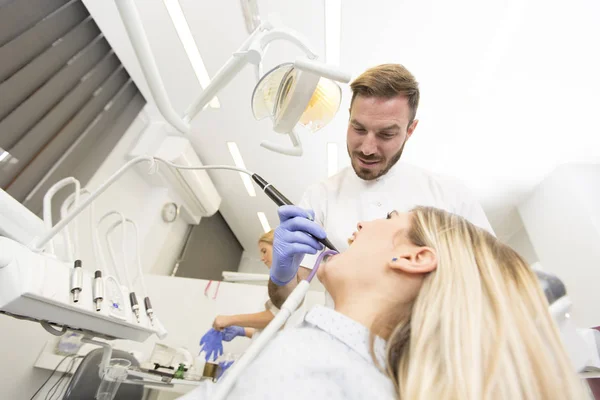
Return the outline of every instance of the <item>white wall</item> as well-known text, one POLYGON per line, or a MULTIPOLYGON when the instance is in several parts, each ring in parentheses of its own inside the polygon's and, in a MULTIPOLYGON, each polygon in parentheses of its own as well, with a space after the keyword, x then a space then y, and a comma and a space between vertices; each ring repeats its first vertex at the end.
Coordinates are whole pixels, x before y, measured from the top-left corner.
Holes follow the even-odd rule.
MULTIPOLYGON (((143 269, 151 273, 169 273, 182 242, 187 225, 181 220, 171 224, 163 223, 160 214, 160 209, 164 203, 171 200, 169 194, 163 189, 152 187, 144 181, 137 171, 131 171, 113 185, 96 202, 98 213, 117 207, 129 217, 138 222, 143 243, 143 269)), ((0 362, 0 397, 4 399, 25 400, 29 398, 48 376, 50 372, 34 369, 33 365, 44 344, 50 337, 39 324, 15 319, 0 314, 0 352, 3 356, 0 362)), ((126 155, 149 121, 143 111, 126 133, 89 183, 88 188, 94 189, 126 161, 126 155)), ((91 245, 84 239, 90 235, 81 232, 82 260, 91 259, 91 245)), ((87 215, 84 211, 81 222, 82 228, 87 222, 87 215)))
POLYGON ((524 203, 519 206, 520 214, 543 269, 556 274, 566 285, 568 293, 574 304, 572 315, 576 324, 582 327, 600 326, 600 312, 597 306, 600 301, 600 291, 597 286, 600 279, 600 187, 600 165, 569 164, 560 166, 547 177, 524 203))
POLYGON ((506 244, 513 248, 517 252, 531 265, 540 260, 536 253, 530 238, 525 228, 521 227, 511 238, 506 241, 506 244))
POLYGON ((503 216, 502 220, 497 220, 495 225, 493 227, 497 235, 498 239, 510 246, 516 251, 531 265, 539 260, 529 236, 525 228, 523 221, 520 216, 517 208, 516 207, 511 211, 503 216))
POLYGON ((237 272, 244 273, 268 274, 268 269, 262 261, 256 256, 255 252, 244 251, 238 268, 237 272))

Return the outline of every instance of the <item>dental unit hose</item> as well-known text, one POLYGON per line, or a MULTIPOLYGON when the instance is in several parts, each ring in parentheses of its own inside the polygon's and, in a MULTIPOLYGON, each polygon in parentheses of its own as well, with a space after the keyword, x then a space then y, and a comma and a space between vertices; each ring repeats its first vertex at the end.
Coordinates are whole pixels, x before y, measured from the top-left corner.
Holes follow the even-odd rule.
POLYGON ((297 287, 292 291, 274 318, 256 339, 252 343, 241 358, 232 365, 227 372, 216 385, 214 395, 210 400, 221 400, 225 399, 237 379, 246 367, 251 363, 267 344, 279 331, 289 318, 298 308, 302 303, 309 289, 311 280, 315 276, 318 269, 322 262, 333 255, 338 254, 338 252, 333 250, 325 250, 319 256, 316 261, 312 271, 306 279, 299 282, 297 287))

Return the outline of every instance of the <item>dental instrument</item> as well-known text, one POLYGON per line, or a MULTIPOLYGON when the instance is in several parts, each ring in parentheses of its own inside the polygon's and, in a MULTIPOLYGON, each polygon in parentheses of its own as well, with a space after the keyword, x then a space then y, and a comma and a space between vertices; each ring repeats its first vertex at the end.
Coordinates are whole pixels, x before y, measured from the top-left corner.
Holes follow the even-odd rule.
POLYGON ((96 270, 94 274, 93 289, 92 287, 93 293, 93 298, 96 311, 101 311, 102 307, 102 303, 104 298, 104 286, 102 276, 102 271, 96 270))
MULTIPOLYGON (((95 216, 95 208, 93 202, 90 206, 89 215, 89 226, 91 234, 91 239, 96 269, 93 280, 92 288, 93 300, 95 308, 97 312, 101 311, 104 298, 104 281, 102 275, 103 266, 100 261, 100 256, 94 228, 95 216)), ((61 219, 67 215, 71 206, 77 206, 78 204, 77 192, 74 192, 65 199, 61 207, 61 219)), ((78 242, 78 236, 77 227, 75 224, 74 235, 75 243, 74 254, 77 250, 79 245, 78 242)), ((82 194, 92 195, 88 189, 84 188, 79 191, 82 194)), ((68 226, 64 228, 66 235, 69 235, 68 226)))
POLYGON ((83 277, 82 264, 81 260, 77 260, 74 262, 74 266, 71 278, 71 287, 70 291, 72 294, 72 299, 75 304, 79 301, 79 297, 83 287, 83 277))
MULTIPOLYGON (((251 177, 263 191, 277 206, 290 205, 295 205, 288 199, 271 184, 269 183, 256 173, 252 173, 251 177)), ((330 242, 328 238, 320 239, 314 238, 319 242, 325 246, 325 247, 338 252, 335 246, 330 242)), ((312 220, 311 216, 307 216, 308 218, 312 220)))

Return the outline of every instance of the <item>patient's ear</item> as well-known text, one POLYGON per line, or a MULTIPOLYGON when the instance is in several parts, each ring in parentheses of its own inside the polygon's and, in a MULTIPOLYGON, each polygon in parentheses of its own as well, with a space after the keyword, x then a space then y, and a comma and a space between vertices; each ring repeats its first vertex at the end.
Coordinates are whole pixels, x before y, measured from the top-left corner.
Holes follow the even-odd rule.
POLYGON ((430 272, 437 268, 437 255, 434 249, 427 247, 419 247, 415 246, 409 249, 404 249, 396 256, 391 259, 388 264, 390 268, 407 273, 418 274, 422 274, 430 272))

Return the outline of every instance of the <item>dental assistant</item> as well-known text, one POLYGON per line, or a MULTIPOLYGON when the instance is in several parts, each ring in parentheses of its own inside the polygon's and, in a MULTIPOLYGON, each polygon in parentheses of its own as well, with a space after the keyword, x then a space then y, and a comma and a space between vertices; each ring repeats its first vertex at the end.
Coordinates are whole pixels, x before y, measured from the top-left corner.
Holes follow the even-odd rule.
MULTIPOLYGON (((352 95, 347 133, 347 149, 352 164, 335 175, 308 188, 304 194, 300 204, 324 230, 315 230, 314 225, 304 226, 293 220, 288 208, 284 207, 279 211, 282 228, 276 231, 278 245, 274 250, 272 267, 270 271, 269 296, 278 308, 300 281, 308 276, 316 260, 316 253, 322 248, 321 244, 305 233, 322 238, 326 232, 329 239, 341 252, 348 248, 347 242, 359 221, 383 218, 388 210, 406 211, 418 205, 436 207, 462 216, 474 224, 493 233, 485 214, 475 197, 460 183, 454 180, 399 161, 406 144, 414 133, 419 122, 416 118, 420 95, 418 82, 404 66, 397 64, 385 64, 369 69, 351 83, 352 95)), ((326 306, 333 306, 333 301, 327 293, 326 306)))
MULTIPOLYGON (((267 298, 264 310, 256 313, 247 314, 225 315, 217 315, 213 323, 213 327, 204 334, 200 341, 201 351, 205 353, 205 358, 207 362, 211 359, 216 360, 223 352, 223 341, 229 342, 238 337, 245 337, 255 339, 259 336, 260 332, 272 321, 274 317, 280 310, 272 304, 271 300, 267 298)), ((267 268, 270 268, 272 263, 272 253, 273 247, 274 231, 270 230, 259 237, 258 244, 259 251, 261 255, 261 260, 267 268)))

